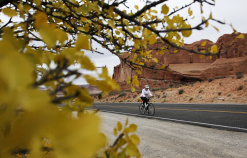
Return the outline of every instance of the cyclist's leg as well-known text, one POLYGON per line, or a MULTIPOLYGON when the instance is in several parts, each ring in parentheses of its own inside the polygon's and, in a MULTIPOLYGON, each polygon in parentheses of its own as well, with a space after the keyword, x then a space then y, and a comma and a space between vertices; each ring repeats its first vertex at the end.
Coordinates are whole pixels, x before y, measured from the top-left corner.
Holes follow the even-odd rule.
POLYGON ((142 100, 142 104, 144 108, 144 103, 145 97, 140 97, 142 100))
POLYGON ((145 106, 146 111, 148 107, 148 100, 145 96, 144 99, 143 105, 144 103, 145 106))

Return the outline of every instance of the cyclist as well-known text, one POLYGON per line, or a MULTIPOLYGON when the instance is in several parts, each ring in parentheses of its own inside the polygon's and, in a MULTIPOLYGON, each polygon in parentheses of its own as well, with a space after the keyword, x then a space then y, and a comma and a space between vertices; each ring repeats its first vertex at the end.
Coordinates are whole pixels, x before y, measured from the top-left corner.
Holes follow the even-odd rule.
POLYGON ((145 109, 147 109, 148 103, 147 105, 148 99, 147 97, 150 96, 152 97, 153 96, 150 91, 149 88, 148 84, 147 86, 146 84, 145 87, 142 91, 142 95, 141 93, 140 98, 142 99, 143 103, 144 106, 145 104, 145 109))

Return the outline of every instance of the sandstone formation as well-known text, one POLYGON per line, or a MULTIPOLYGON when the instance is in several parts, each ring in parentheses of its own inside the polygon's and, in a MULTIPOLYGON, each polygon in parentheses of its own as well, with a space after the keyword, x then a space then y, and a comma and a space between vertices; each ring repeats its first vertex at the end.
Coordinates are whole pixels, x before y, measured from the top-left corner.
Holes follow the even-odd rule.
MULTIPOLYGON (((247 73, 247 33, 244 39, 235 39, 239 34, 234 33, 232 34, 226 34, 222 36, 218 39, 216 43, 208 40, 204 40, 198 41, 191 44, 185 44, 184 47, 195 50, 205 50, 210 49, 212 45, 217 45, 220 52, 226 52, 226 53, 219 55, 212 56, 212 58, 205 56, 202 58, 197 54, 191 53, 187 51, 183 50, 179 50, 174 54, 175 49, 171 48, 165 51, 164 55, 159 55, 155 54, 159 51, 154 48, 160 48, 166 46, 161 42, 159 41, 155 44, 148 46, 152 48, 152 55, 158 59, 160 64, 163 64, 169 66, 164 70, 156 70, 145 68, 144 67, 141 75, 139 75, 133 70, 122 60, 120 64, 114 68, 114 72, 113 77, 117 83, 119 83, 122 89, 127 89, 131 86, 126 84, 126 79, 128 76, 131 77, 137 75, 140 83, 139 86, 141 89, 146 83, 153 87, 161 87, 168 86, 173 82, 200 81, 225 75, 233 75, 237 72, 247 73), (201 47, 201 44, 206 41, 206 45, 201 47)), ((130 53, 125 53, 122 58, 127 60, 130 53)), ((153 64, 155 68, 155 63, 150 62, 149 66, 153 64)))

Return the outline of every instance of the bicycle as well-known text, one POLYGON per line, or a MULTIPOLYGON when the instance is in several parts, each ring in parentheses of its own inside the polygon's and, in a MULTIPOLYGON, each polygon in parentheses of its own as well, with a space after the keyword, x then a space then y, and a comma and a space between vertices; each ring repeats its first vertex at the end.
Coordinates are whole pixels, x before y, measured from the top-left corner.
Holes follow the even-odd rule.
POLYGON ((146 109, 143 103, 143 100, 142 102, 139 106, 139 110, 140 114, 144 115, 146 112, 150 115, 153 116, 155 112, 155 108, 153 104, 151 103, 149 103, 150 98, 148 98, 147 103, 148 104, 146 109))

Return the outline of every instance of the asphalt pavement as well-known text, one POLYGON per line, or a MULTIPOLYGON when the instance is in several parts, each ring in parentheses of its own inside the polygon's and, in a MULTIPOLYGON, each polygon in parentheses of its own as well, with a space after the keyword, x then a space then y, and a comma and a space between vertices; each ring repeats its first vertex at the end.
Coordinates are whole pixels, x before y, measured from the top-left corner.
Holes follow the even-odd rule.
POLYGON ((92 107, 101 111, 121 114, 148 118, 153 119, 157 119, 166 121, 170 121, 183 123, 195 125, 221 129, 228 130, 247 132, 247 105, 241 104, 170 104, 154 103, 155 107, 155 112, 154 116, 142 115, 139 112, 139 103, 94 103, 92 107))

